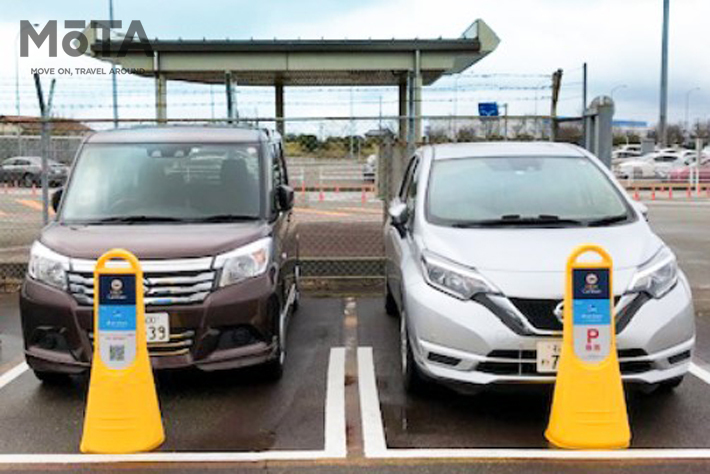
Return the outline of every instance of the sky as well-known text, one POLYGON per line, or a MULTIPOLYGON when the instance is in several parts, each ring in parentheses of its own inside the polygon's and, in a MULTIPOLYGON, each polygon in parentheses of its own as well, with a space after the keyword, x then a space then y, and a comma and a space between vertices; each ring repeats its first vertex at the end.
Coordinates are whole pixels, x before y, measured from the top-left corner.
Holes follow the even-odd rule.
MULTIPOLYGON (((483 18, 502 40, 497 50, 457 78, 446 77, 424 91, 424 114, 476 114, 478 102, 495 101, 508 104, 510 115, 548 113, 550 74, 559 67, 564 71, 559 113, 570 116, 580 114, 582 63, 588 63, 590 98, 614 91, 617 119, 657 122, 659 98, 662 0, 380 0, 302 1, 182 0, 114 0, 115 19, 140 20, 148 36, 164 39, 333 38, 456 38, 476 19, 483 18)), ((669 117, 672 122, 685 120, 687 91, 692 90, 687 111, 690 121, 710 119, 710 56, 706 53, 710 40, 707 30, 710 8, 709 0, 671 0, 669 69, 669 117)), ((18 53, 15 41, 21 19, 44 24, 47 20, 108 19, 108 0, 0 0, 3 13, 0 27, 0 89, 0 114, 15 114, 15 63, 18 53)), ((293 116, 331 116, 396 114, 396 91, 391 88, 340 90, 286 90, 286 114, 293 116)), ((109 76, 56 76, 55 114, 74 117, 111 117, 111 92, 109 76)), ((224 116, 224 89, 173 84, 169 85, 168 116, 224 116)), ((40 51, 30 44, 30 57, 19 59, 22 114, 37 114, 36 97, 30 71, 31 67, 100 67, 105 65, 88 57, 70 58, 60 50, 59 58, 47 58, 46 44, 40 51)), ((118 77, 121 117, 152 117, 153 113, 153 81, 131 77, 118 77)), ((238 91, 239 112, 243 116, 273 116, 273 90, 241 87, 238 91)), ((42 77, 47 88, 50 75, 42 77)))

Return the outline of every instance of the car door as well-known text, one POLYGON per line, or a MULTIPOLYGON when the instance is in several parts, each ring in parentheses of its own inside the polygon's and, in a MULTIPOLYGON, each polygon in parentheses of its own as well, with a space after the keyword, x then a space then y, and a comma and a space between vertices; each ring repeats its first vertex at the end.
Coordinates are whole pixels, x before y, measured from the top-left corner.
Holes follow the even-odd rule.
POLYGON ((399 307, 402 307, 403 264, 411 253, 412 238, 411 233, 413 223, 420 159, 419 155, 414 155, 411 159, 406 171, 397 197, 393 200, 393 204, 405 203, 409 218, 405 224, 403 232, 396 228, 389 219, 387 225, 387 235, 385 240, 386 252, 386 275, 389 288, 399 307))
POLYGON ((284 161, 282 148, 279 142, 270 142, 267 147, 269 150, 271 174, 271 205, 274 218, 273 225, 275 259, 281 270, 280 275, 284 304, 295 281, 295 265, 297 254, 295 248, 292 228, 292 211, 288 209, 281 209, 278 198, 278 190, 281 185, 288 185, 288 178, 284 161))

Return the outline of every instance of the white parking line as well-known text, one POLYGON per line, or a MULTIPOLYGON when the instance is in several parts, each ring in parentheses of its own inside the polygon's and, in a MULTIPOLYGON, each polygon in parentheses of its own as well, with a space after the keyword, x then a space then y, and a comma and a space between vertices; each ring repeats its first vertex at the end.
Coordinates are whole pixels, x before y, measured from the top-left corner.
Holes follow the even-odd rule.
POLYGON ((366 457, 375 458, 380 457, 387 452, 386 442, 376 383, 376 377, 373 358, 373 349, 370 347, 360 347, 357 352, 358 362, 358 378, 360 398, 364 452, 366 457))
MULTIPOLYGON (((345 458, 347 453, 344 392, 345 376, 345 348, 331 348, 330 352, 325 407, 325 418, 324 429, 325 445, 323 450, 266 451, 260 452, 161 452, 115 455, 94 454, 90 455, 76 454, 0 454, 0 465, 15 464, 87 464, 110 463, 191 463, 250 462, 291 460, 295 461, 345 458)), ((29 368, 23 362, 0 377, 0 388, 8 384, 29 368)))
MULTIPOLYGON (((450 449, 444 448, 424 449, 391 449, 387 447, 378 396, 372 348, 358 348, 358 378, 360 386, 360 401, 361 407, 365 456, 369 458, 412 459, 425 459, 450 458, 454 459, 529 460, 535 459, 546 460, 641 460, 664 459, 710 459, 710 449, 635 449, 612 451, 605 450, 593 451, 582 451, 547 449, 514 449, 498 448, 450 449)), ((710 373, 693 363, 690 368, 691 373, 710 385, 710 373)))
POLYGON ((326 401, 325 424, 325 452, 329 455, 326 457, 341 458, 347 455, 346 423, 345 404, 345 358, 346 352, 345 348, 332 348, 330 355, 326 401))
POLYGON ((707 384, 710 384, 710 372, 707 370, 701 367, 694 362, 690 364, 689 372, 707 384))
POLYGON ((29 367, 26 362, 22 362, 7 371, 0 376, 0 389, 4 388, 7 385, 13 381, 29 369, 29 367))

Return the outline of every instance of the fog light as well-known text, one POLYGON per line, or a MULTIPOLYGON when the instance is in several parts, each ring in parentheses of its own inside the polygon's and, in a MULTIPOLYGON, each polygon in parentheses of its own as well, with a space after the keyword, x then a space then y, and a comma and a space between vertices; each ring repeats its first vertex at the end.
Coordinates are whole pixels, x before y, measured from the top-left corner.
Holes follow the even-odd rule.
POLYGON ((232 330, 232 340, 235 346, 239 347, 248 345, 254 342, 255 338, 249 329, 245 327, 240 327, 232 330))

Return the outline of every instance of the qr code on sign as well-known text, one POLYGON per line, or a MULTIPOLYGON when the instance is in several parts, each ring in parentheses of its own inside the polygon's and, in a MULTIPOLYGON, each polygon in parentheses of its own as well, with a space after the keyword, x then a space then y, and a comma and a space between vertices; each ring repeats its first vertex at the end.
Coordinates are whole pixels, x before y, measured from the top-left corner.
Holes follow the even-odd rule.
POLYGON ((125 346, 121 345, 110 345, 109 348, 109 361, 116 361, 121 362, 125 360, 125 346))

